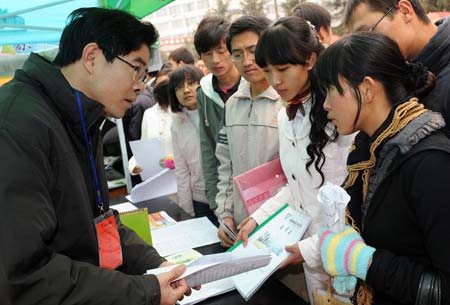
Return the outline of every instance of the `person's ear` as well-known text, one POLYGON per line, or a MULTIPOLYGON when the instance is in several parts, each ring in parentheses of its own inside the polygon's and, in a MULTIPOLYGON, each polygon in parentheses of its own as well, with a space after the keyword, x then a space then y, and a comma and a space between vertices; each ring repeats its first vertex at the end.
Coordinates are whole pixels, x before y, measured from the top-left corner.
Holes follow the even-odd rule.
POLYGON ((326 27, 320 27, 319 31, 318 32, 319 39, 322 45, 327 46, 331 43, 331 39, 332 33, 331 27, 327 29, 326 27))
POLYGON ((412 21, 415 14, 414 9, 410 1, 406 0, 400 0, 397 5, 397 10, 400 15, 402 19, 405 23, 408 23, 412 21))
POLYGON ((372 77, 368 76, 365 76, 363 80, 359 86, 359 91, 360 91, 363 98, 363 103, 372 103, 377 93, 377 85, 375 81, 372 77))
POLYGON ((312 69, 314 66, 316 62, 317 58, 317 54, 314 52, 313 52, 307 61, 305 67, 306 65, 306 67, 308 71, 312 70, 312 69))
POLYGON ((85 69, 88 73, 91 76, 94 72, 96 61, 101 52, 102 52, 97 43, 88 43, 84 48, 82 54, 81 60, 85 69))

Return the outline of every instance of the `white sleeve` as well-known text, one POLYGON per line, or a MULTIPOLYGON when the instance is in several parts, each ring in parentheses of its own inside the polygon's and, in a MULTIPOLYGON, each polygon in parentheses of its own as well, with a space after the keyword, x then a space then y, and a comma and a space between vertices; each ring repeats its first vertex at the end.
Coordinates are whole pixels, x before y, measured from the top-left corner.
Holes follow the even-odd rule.
POLYGON ((144 113, 141 128, 141 140, 146 139, 152 138, 159 137, 158 130, 158 125, 159 119, 156 114, 156 108, 154 109, 155 106, 147 109, 144 113))
POLYGON ((305 260, 305 263, 311 268, 318 268, 322 266, 321 254, 320 253, 318 236, 319 235, 315 234, 311 236, 298 242, 298 247, 302 255, 305 260))
POLYGON ((172 129, 172 142, 174 158, 175 169, 177 185, 177 192, 179 201, 178 204, 185 212, 194 217, 194 211, 192 194, 191 183, 191 174, 187 163, 181 148, 178 146, 176 133, 172 129))
POLYGON ((137 166, 137 162, 134 156, 132 156, 129 160, 128 165, 128 169, 131 175, 136 176, 134 175, 138 175, 139 174, 133 173, 133 169, 137 166))

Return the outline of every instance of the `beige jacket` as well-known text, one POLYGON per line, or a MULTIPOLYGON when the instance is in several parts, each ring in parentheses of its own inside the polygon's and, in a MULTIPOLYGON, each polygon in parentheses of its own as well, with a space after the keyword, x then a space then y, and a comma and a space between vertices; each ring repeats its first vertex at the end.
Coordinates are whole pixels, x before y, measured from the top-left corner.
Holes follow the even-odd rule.
POLYGON ((216 199, 217 206, 216 215, 220 217, 232 217, 237 226, 247 215, 233 182, 233 177, 238 175, 263 163, 278 157, 279 148, 277 115, 282 106, 280 98, 273 88, 269 87, 252 101, 249 82, 242 80, 237 92, 229 98, 225 106, 225 121, 223 129, 219 133, 216 155, 220 163, 218 171, 219 175, 218 192, 216 199))

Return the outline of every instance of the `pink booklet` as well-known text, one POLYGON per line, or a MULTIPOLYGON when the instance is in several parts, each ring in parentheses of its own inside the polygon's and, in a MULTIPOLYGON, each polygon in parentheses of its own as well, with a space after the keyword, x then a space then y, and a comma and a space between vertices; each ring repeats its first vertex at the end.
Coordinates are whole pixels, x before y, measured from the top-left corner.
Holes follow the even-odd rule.
POLYGON ((280 188, 284 186, 287 182, 287 180, 282 170, 280 160, 279 158, 262 164, 233 178, 237 190, 249 216, 262 205, 267 200, 276 194, 280 188))

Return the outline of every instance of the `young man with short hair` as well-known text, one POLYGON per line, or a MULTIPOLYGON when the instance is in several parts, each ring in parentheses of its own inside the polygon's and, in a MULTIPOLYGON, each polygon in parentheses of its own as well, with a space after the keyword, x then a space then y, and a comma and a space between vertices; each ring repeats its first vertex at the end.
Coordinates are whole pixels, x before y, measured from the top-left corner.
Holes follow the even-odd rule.
POLYGON ((205 181, 207 199, 211 209, 215 210, 217 206, 215 198, 217 193, 218 173, 217 171, 219 164, 215 154, 218 135, 220 130, 223 126, 224 112, 224 106, 229 97, 237 90, 240 80, 240 75, 233 63, 229 52, 226 47, 225 41, 229 28, 230 24, 225 18, 217 16, 208 16, 201 21, 194 36, 194 44, 197 52, 211 73, 201 79, 197 95, 198 108, 200 121, 199 129, 202 165, 205 181))
POLYGON ((430 70, 437 77, 435 88, 422 101, 427 108, 441 113, 446 121, 445 133, 450 137, 450 21, 450 17, 441 20, 435 25, 429 19, 424 8, 419 0, 350 0, 347 4, 344 19, 346 25, 351 32, 364 31, 376 31, 384 34, 396 41, 406 60, 413 62, 420 62, 430 70))
POLYGON ((320 41, 325 47, 331 44, 332 33, 331 22, 331 14, 322 6, 316 3, 310 2, 303 2, 296 5, 291 11, 289 15, 292 16, 296 16, 304 19, 310 22, 315 28, 320 41))
POLYGON ((173 70, 174 70, 181 65, 186 64, 194 64, 194 58, 192 54, 189 50, 184 47, 179 47, 171 52, 169 55, 169 61, 171 65, 173 70))
POLYGON ((43 57, 32 53, 21 70, 17 70, 14 79, 0 88, 0 158, 5 161, 0 164, 0 230, 9 234, 0 234, 0 242, 5 249, 2 260, 8 279, 13 304, 173 304, 191 291, 184 280, 173 283, 185 270, 182 266, 160 276, 144 275, 146 270, 169 264, 157 252, 136 234, 121 223, 117 212, 109 208, 108 197, 99 127, 106 116, 121 118, 143 89, 150 58, 150 46, 157 40, 157 32, 150 23, 142 23, 133 16, 122 11, 97 8, 81 8, 72 13, 62 35, 58 54, 52 63, 43 57))
MULTIPOLYGON (((263 16, 244 16, 239 18, 231 24, 226 42, 228 50, 237 69, 243 78, 237 91, 230 97, 225 106, 225 120, 223 129, 219 133, 216 155, 220 163, 218 171, 219 175, 218 192, 216 199, 217 206, 216 213, 230 228, 234 228, 248 216, 239 195, 232 182, 234 177, 265 162, 278 158, 279 149, 277 115, 282 106, 280 98, 276 91, 271 87, 262 69, 255 62, 255 50, 261 33, 270 25, 271 21, 263 16)), ((228 248, 234 243, 225 233, 221 226, 218 233, 223 245, 228 248)))

